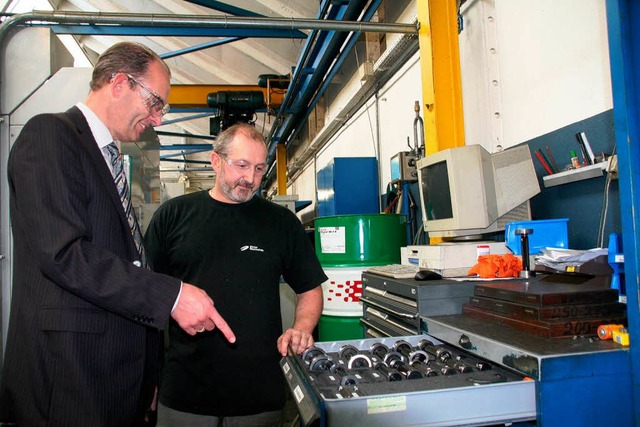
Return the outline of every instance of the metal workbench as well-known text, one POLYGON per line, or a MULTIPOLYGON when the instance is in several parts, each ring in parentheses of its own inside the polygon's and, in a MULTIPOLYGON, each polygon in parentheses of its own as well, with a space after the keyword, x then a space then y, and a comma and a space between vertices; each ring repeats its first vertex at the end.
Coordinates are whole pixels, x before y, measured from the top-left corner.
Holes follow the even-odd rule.
POLYGON ((633 403, 631 393, 631 377, 628 347, 623 347, 613 342, 586 337, 546 339, 462 315, 442 315, 422 318, 425 331, 443 341, 499 364, 509 367, 530 376, 536 380, 537 424, 542 427, 559 426, 599 427, 604 425, 633 426, 633 403))

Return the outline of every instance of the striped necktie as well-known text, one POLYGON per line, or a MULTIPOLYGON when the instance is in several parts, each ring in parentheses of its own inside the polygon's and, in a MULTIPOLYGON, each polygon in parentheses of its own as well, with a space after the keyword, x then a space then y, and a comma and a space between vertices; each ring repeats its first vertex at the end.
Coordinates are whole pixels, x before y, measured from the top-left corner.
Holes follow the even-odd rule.
POLYGON ((118 148, 113 141, 105 147, 108 152, 112 168, 114 181, 116 185, 124 210, 136 247, 141 258, 142 267, 147 267, 146 258, 143 245, 143 241, 141 233, 131 202, 131 198, 130 191, 123 168, 123 163, 118 148))

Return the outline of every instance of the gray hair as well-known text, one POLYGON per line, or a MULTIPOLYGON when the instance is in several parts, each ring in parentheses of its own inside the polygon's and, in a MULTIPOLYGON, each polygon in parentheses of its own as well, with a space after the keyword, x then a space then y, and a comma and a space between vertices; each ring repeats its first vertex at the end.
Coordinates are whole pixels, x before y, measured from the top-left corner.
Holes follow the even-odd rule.
POLYGON ((243 123, 238 123, 231 126, 217 135, 213 148, 214 152, 221 156, 227 156, 229 152, 229 147, 233 142, 238 134, 242 133, 250 139, 254 141, 259 141, 266 145, 263 135, 251 124, 243 123))

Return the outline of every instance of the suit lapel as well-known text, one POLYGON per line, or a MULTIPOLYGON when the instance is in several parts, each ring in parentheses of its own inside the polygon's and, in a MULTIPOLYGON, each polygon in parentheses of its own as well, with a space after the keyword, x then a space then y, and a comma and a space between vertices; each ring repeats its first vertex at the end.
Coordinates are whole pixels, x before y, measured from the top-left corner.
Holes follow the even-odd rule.
MULTIPOLYGON (((129 226, 120 197, 117 190, 113 177, 99 148, 94 138, 86 119, 80 110, 74 106, 61 115, 66 119, 76 132, 78 137, 82 143, 83 148, 87 151, 91 160, 94 164, 96 170, 109 196, 118 212, 123 226, 128 230, 129 226)), ((131 243, 134 244, 131 233, 127 233, 131 238, 131 243)))

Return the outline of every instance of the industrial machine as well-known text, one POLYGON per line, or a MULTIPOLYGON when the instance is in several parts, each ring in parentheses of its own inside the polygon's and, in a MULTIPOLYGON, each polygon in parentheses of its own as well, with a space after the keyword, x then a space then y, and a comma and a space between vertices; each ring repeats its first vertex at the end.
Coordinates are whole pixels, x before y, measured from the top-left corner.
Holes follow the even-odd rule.
POLYGON ((265 106, 263 91, 220 91, 211 93, 207 97, 207 103, 209 107, 218 109, 218 114, 210 118, 210 134, 215 135, 236 123, 251 123, 255 121, 255 115, 257 110, 265 106))
POLYGON ((394 184, 400 182, 412 182, 417 180, 417 174, 416 167, 417 155, 407 151, 403 151, 396 154, 390 158, 391 176, 391 183, 394 184))

